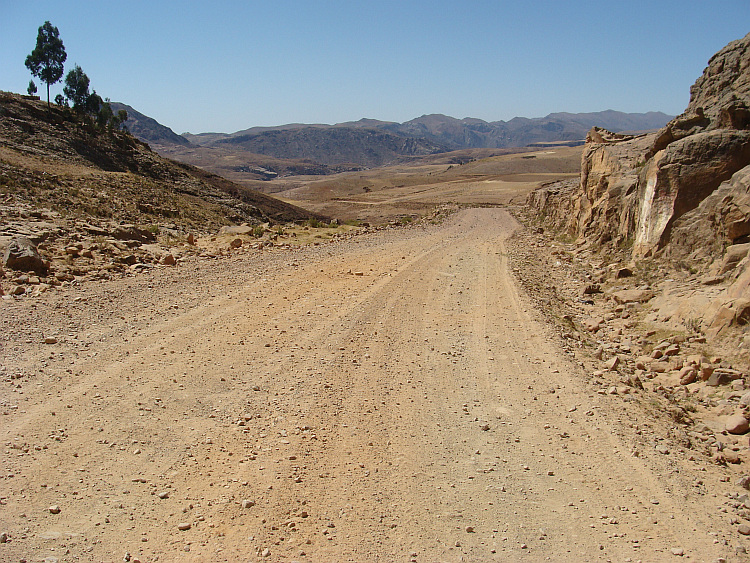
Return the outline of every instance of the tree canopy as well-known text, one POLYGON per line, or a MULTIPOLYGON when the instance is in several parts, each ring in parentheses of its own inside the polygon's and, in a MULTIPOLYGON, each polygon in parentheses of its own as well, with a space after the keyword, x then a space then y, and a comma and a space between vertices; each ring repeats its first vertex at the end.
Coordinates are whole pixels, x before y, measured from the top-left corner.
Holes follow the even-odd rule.
POLYGON ((65 84, 63 91, 66 98, 72 103, 72 107, 77 110, 85 110, 89 101, 90 96, 89 91, 90 80, 79 65, 75 65, 73 70, 69 71, 65 79, 65 84))
POLYGON ((58 28, 47 21, 38 29, 36 47, 26 58, 25 65, 31 72, 33 76, 36 76, 47 85, 47 100, 49 106, 49 93, 50 85, 56 83, 63 77, 64 63, 67 57, 63 43, 59 36, 58 28))

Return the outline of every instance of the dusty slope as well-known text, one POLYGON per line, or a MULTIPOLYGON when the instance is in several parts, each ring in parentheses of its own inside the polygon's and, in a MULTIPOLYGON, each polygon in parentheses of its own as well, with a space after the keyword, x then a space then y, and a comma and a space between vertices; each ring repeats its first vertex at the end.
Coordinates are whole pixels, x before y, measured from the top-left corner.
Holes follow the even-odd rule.
MULTIPOLYGON (((445 561, 539 560, 574 561, 663 561, 682 548, 687 560, 710 561, 730 554, 721 523, 713 518, 720 500, 701 493, 684 470, 685 459, 648 454, 633 458, 622 428, 639 424, 635 405, 593 393, 577 369, 551 342, 509 274, 504 242, 517 225, 503 209, 465 210, 441 226, 383 232, 351 242, 272 254, 259 258, 204 261, 31 300, 1 301, 3 370, 0 529, 11 540, 0 545, 0 560, 121 561, 127 552, 140 561, 445 561), (42 338, 54 336, 59 342, 45 345, 42 338)), ((718 483, 717 469, 707 467, 705 482, 718 483)))

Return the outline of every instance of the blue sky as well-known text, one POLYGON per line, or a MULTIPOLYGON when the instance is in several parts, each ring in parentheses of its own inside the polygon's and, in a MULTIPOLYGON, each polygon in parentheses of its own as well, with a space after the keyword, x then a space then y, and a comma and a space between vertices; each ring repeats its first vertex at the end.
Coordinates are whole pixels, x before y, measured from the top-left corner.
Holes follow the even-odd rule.
MULTIPOLYGON (((193 2, 81 0, 0 0, 0 90, 24 92, 31 77, 23 62, 34 47, 38 28, 46 19, 58 27, 67 52, 66 72, 79 63, 99 95, 128 104, 179 132, 235 131, 253 126, 292 123, 337 123, 366 117, 400 122, 431 113, 505 121, 515 116, 540 117, 556 111, 585 112, 613 109, 628 112, 661 111, 677 115, 687 106, 690 86, 704 69, 709 58, 725 44, 750 32, 750 4, 749 0, 658 1, 560 1, 514 2, 482 0, 318 1, 233 1, 193 2)), ((61 91, 61 83, 52 87, 52 97, 61 91)))

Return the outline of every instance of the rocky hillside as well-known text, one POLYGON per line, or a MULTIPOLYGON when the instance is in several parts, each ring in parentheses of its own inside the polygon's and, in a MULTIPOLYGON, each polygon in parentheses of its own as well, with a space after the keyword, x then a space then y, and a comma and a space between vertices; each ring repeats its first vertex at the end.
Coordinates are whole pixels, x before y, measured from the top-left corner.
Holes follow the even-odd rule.
POLYGON ((574 113, 556 113, 540 118, 516 117, 508 121, 487 122, 480 119, 466 118, 460 120, 442 115, 426 115, 401 124, 384 125, 383 127, 403 135, 422 137, 447 146, 452 150, 468 148, 495 148, 522 147, 541 142, 577 141, 584 139, 586 132, 593 126, 603 127, 616 131, 631 131, 661 128, 671 117, 660 112, 638 113, 626 113, 608 110, 601 112, 573 114, 574 113))
POLYGON ((4 251, 3 264, 12 269, 44 273, 56 271, 65 277, 83 275, 90 271, 108 272, 155 261, 161 252, 138 252, 142 245, 155 242, 160 238, 170 241, 186 241, 188 235, 217 232, 221 226, 244 223, 251 225, 325 218, 236 184, 192 166, 168 160, 151 151, 147 145, 124 131, 99 131, 93 124, 70 110, 16 94, 0 92, 0 251, 4 251), (31 248, 40 244, 41 255, 31 248))
POLYGON ((112 102, 111 106, 115 114, 121 110, 126 110, 128 117, 126 121, 126 126, 132 135, 141 140, 150 144, 158 144, 181 145, 186 146, 190 144, 188 140, 182 136, 177 134, 170 128, 161 124, 154 119, 139 112, 130 106, 119 102, 112 102))
POLYGON ((122 132, 98 132, 70 110, 56 106, 47 109, 46 104, 19 95, 2 92, 0 96, 0 163, 2 170, 0 181, 6 198, 20 203, 45 205, 60 213, 123 221, 150 223, 168 222, 200 229, 236 222, 299 221, 319 216, 256 191, 250 190, 197 168, 163 158, 133 136, 122 132))
POLYGON ((239 148, 253 153, 264 154, 283 159, 298 158, 308 159, 328 165, 343 165, 378 166, 393 162, 403 157, 421 156, 446 152, 448 147, 422 138, 408 137, 368 128, 329 127, 306 127, 302 128, 266 131, 258 134, 239 135, 215 141, 213 146, 239 148))
POLYGON ((643 271, 682 272, 700 285, 677 297, 654 300, 655 316, 681 323, 686 327, 715 334, 729 334, 735 326, 743 336, 750 319, 750 123, 750 35, 732 42, 711 58, 703 74, 693 85, 687 110, 653 135, 625 136, 594 128, 590 131, 582 158, 580 182, 549 185, 532 194, 529 202, 539 217, 578 240, 580 248, 593 249, 605 256, 633 262, 634 267, 643 271))

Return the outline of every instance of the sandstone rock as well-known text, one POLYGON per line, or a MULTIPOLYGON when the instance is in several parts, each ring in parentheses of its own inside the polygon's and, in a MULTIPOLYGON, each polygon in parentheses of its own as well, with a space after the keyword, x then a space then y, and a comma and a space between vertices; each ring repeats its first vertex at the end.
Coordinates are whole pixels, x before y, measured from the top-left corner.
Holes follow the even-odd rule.
POLYGON ((50 505, 52 506, 48 507, 48 511, 52 514, 59 514, 61 511, 60 507, 57 505, 50 505))
POLYGON ((194 233, 189 233, 186 240, 187 244, 193 246, 195 245, 195 238, 193 234, 194 233))
POLYGON ((230 243, 230 248, 235 249, 240 248, 243 244, 243 240, 240 238, 235 238, 237 239, 233 239, 230 243))
POLYGON ((702 355, 698 354, 691 354, 693 355, 688 355, 685 359, 685 364, 694 366, 699 367, 704 360, 702 355))
POLYGON ((728 247, 724 255, 719 271, 719 275, 726 273, 732 270, 747 256, 750 249, 750 243, 746 243, 744 244, 735 244, 728 247))
POLYGON ((629 289, 631 290, 622 290, 611 293, 613 298, 618 304, 633 303, 641 303, 646 302, 653 298, 654 292, 650 290, 629 289))
POLYGON ((644 388, 643 384, 639 376, 635 374, 633 374, 628 376, 628 380, 627 380, 629 385, 634 388, 643 390, 644 388))
POLYGON ((642 370, 646 371, 653 360, 650 356, 643 355, 636 358, 635 363, 636 369, 642 370))
POLYGON ((743 414, 736 414, 727 418, 725 422, 725 427, 726 431, 732 434, 743 434, 747 433, 750 428, 750 424, 743 414))
POLYGON ((601 326, 605 321, 601 318, 584 318, 582 321, 583 326, 586 330, 590 332, 594 332, 598 331, 601 326))
POLYGON ((697 369, 693 366, 687 366, 682 368, 679 373, 680 381, 680 385, 689 385, 697 380, 697 369))
POLYGON ((42 276, 46 275, 48 269, 48 265, 42 258, 33 242, 26 237, 14 237, 9 243, 5 251, 3 263, 7 268, 16 270, 27 271, 32 271, 42 276))
MULTIPOLYGON (((721 254, 726 243, 745 243, 744 237, 750 235, 750 169, 750 72, 750 33, 744 38, 729 44, 712 58, 703 74, 692 87, 689 105, 684 112, 656 134, 637 137, 619 137, 597 129, 590 132, 582 157, 581 176, 579 185, 559 183, 536 190, 528 198, 529 205, 554 225, 576 238, 615 248, 625 241, 633 241, 632 258, 638 259, 663 250, 668 256, 691 257, 699 267, 721 254)), ((750 272, 744 286, 750 286, 750 272)))
POLYGON ((658 361, 654 361, 649 365, 649 370, 656 373, 664 373, 671 370, 671 366, 669 362, 658 361))
POLYGON ((718 307, 718 310, 709 321, 709 331, 713 332, 715 335, 720 333, 727 328, 736 325, 747 325, 750 321, 750 298, 742 297, 726 301, 718 307))
POLYGON ((191 525, 190 523, 179 523, 177 526, 178 530, 183 531, 190 530, 192 526, 191 525))
POLYGON ((631 277, 633 276, 633 272, 630 268, 624 267, 618 269, 615 274, 615 278, 618 279, 626 278, 631 277))
POLYGON ((731 376, 724 372, 715 369, 706 381, 706 385, 713 387, 724 385, 728 385, 732 380, 731 376))
POLYGON ((226 235, 252 235, 253 231, 253 227, 248 225, 241 225, 239 226, 225 226, 220 228, 219 234, 226 235))
POLYGON ((174 256, 170 253, 171 254, 166 254, 162 259, 161 261, 163 265, 165 265, 172 266, 176 264, 176 260, 174 256))
POLYGON ((737 464, 741 463, 741 458, 737 452, 730 450, 726 449, 722 451, 722 457, 726 463, 737 464))
POLYGON ((644 181, 641 204, 636 222, 638 226, 634 244, 634 256, 639 257, 651 255, 666 245, 670 235, 670 225, 687 212, 697 208, 699 204, 735 173, 750 163, 750 131, 721 130, 701 131, 672 142, 662 150, 658 150, 647 164, 643 177, 644 181))

